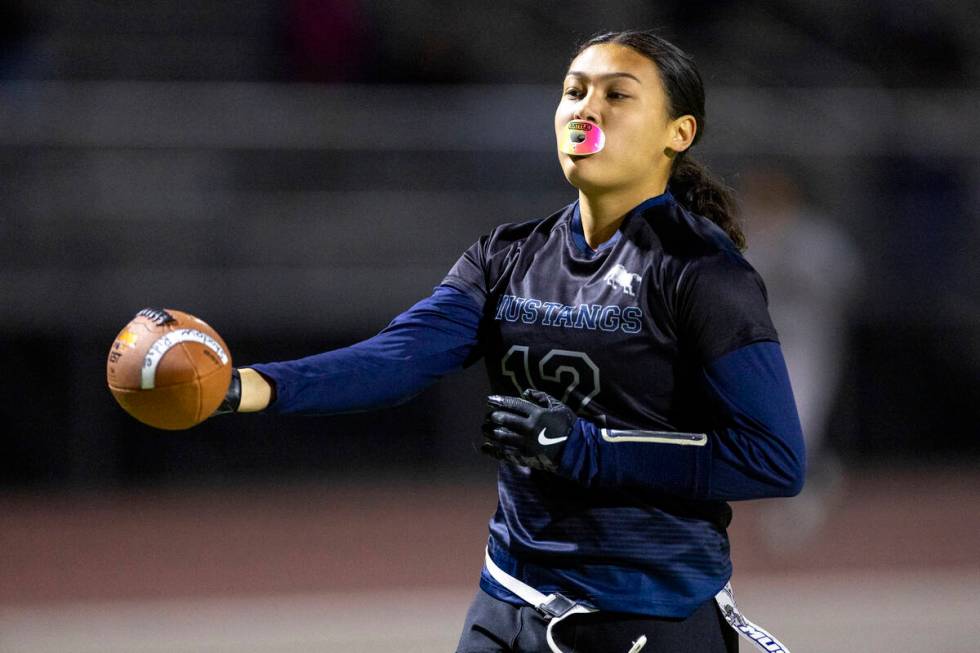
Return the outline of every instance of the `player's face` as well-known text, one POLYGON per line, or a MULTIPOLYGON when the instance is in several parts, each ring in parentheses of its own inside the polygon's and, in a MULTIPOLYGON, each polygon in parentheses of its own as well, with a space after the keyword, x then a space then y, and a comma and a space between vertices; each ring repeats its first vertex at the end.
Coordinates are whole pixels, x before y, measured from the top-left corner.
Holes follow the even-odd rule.
POLYGON ((629 47, 616 44, 600 44, 588 48, 573 60, 563 84, 562 97, 555 114, 556 139, 560 143, 565 125, 571 120, 588 120, 597 124, 606 135, 605 147, 592 155, 571 155, 559 151, 559 160, 566 177, 572 185, 586 192, 599 192, 665 183, 669 173, 672 153, 686 149, 692 140, 696 126, 691 115, 671 120, 668 114, 666 97, 657 67, 654 62, 629 47))

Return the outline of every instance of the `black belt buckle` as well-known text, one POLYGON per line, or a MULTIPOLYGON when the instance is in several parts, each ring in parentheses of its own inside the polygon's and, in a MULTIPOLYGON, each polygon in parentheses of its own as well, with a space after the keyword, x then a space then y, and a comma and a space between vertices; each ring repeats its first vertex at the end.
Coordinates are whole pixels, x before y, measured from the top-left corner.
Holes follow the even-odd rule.
POLYGON ((559 593, 555 593, 549 601, 537 606, 537 609, 544 614, 555 618, 559 618, 565 614, 570 610, 577 605, 577 603, 559 593))

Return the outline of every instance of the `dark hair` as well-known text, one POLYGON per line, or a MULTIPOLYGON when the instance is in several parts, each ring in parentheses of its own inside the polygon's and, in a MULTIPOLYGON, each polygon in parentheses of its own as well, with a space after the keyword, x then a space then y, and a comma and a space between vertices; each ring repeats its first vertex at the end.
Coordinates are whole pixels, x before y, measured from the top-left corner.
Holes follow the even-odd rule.
MULTIPOLYGON (((692 57, 651 30, 628 30, 602 33, 592 37, 580 45, 572 59, 591 46, 601 44, 619 44, 629 47, 653 61, 659 72, 668 102, 667 110, 671 119, 684 115, 693 115, 698 126, 691 147, 698 143, 705 131, 705 95, 702 79, 692 57)), ((689 148, 683 152, 678 152, 673 161, 668 187, 679 203, 692 212, 706 217, 721 227, 739 249, 744 250, 747 242, 737 219, 738 209, 732 189, 712 176, 704 166, 688 156, 689 148)))

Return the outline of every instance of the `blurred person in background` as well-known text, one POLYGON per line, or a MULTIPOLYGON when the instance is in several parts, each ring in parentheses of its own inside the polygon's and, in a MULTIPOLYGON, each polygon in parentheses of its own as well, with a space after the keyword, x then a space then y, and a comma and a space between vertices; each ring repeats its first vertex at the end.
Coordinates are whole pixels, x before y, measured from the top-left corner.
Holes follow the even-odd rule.
POLYGON ((740 188, 749 246, 745 256, 766 280, 771 315, 782 345, 806 441, 808 457, 808 474, 805 492, 791 500, 767 505, 763 521, 764 537, 774 552, 787 553, 816 532, 843 488, 843 470, 839 457, 827 440, 827 431, 845 361, 850 311, 860 293, 861 263, 859 252, 847 233, 805 200, 798 178, 786 168, 758 167, 743 173, 740 188))
POLYGON ((797 495, 802 487, 805 465, 804 441, 777 334, 768 315, 764 283, 739 252, 745 245, 731 193, 686 153, 704 135, 704 87, 693 58, 651 31, 597 34, 578 49, 566 74, 554 119, 560 166, 580 197, 547 218, 500 225, 466 250, 432 294, 394 319, 380 334, 354 345, 292 361, 253 365, 236 371, 222 411, 331 414, 380 408, 404 402, 446 374, 484 359, 494 394, 488 397, 480 451, 498 460, 498 509, 493 517, 480 585, 465 621, 457 653, 562 650, 634 653, 729 653, 737 650, 739 633, 767 651, 786 650, 737 611, 729 582, 732 570, 727 529, 733 515, 728 501, 797 495))

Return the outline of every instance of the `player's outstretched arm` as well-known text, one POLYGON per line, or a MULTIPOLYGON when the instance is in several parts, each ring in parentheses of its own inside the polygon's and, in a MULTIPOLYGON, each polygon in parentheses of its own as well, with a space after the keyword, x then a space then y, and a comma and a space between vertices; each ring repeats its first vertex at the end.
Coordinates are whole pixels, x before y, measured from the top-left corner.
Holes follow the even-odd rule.
POLYGON ((225 401, 218 413, 267 411, 284 414, 335 414, 368 410, 397 405, 416 395, 444 375, 477 361, 477 333, 483 309, 470 295, 452 287, 441 285, 433 293, 398 316, 376 336, 350 346, 291 361, 259 364, 237 370, 225 401))

